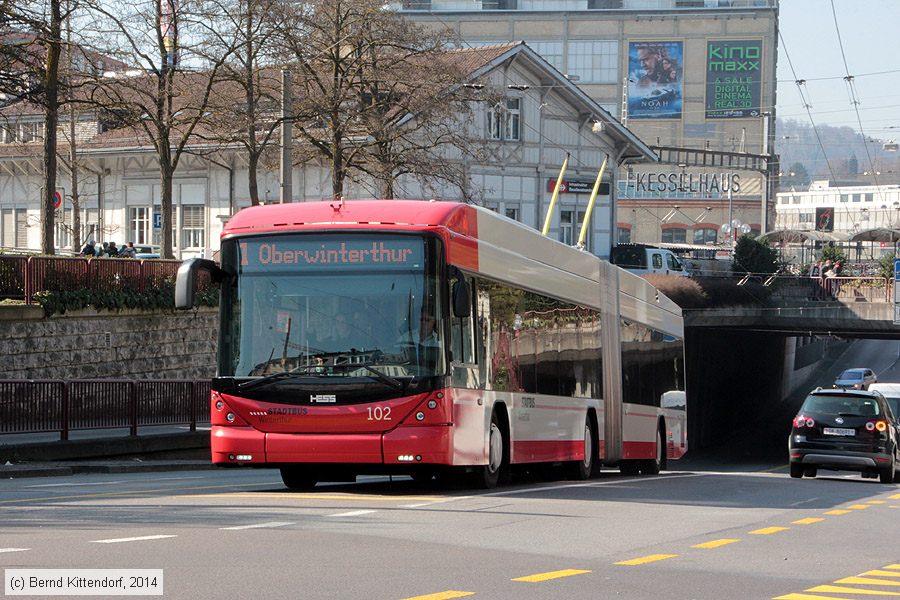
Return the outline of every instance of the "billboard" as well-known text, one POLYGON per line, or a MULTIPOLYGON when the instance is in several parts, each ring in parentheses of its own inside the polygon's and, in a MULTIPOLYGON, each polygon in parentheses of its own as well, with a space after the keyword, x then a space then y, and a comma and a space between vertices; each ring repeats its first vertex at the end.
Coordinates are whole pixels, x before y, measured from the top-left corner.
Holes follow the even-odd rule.
POLYGON ((680 118, 682 113, 683 79, 683 42, 677 41, 645 42, 629 42, 629 54, 628 117, 635 119, 666 118, 680 118))
POLYGON ((815 210, 815 216, 816 220, 815 225, 815 231, 832 232, 834 229, 834 207, 817 207, 815 210))
POLYGON ((708 41, 707 47, 706 104, 706 118, 743 118, 758 117, 760 113, 761 90, 762 40, 728 40, 726 41, 708 41))

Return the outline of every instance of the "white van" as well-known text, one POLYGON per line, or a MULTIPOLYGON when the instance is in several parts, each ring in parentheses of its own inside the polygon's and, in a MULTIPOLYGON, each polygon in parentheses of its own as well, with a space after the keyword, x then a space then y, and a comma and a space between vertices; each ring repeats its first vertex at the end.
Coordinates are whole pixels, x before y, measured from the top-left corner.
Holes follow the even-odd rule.
POLYGON ((642 275, 653 273, 689 277, 690 274, 675 254, 670 250, 642 244, 619 244, 612 248, 610 258, 611 263, 637 274, 642 275))
POLYGON ((900 383, 875 382, 868 385, 868 391, 876 391, 882 394, 891 406, 895 418, 900 419, 900 383))

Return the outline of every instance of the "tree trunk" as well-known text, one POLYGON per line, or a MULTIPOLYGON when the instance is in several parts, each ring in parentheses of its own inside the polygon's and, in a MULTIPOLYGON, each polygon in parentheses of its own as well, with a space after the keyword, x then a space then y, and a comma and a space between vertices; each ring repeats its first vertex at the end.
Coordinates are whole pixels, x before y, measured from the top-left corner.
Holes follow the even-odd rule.
POLYGON ((162 221, 161 257, 165 259, 171 259, 175 258, 173 251, 173 241, 172 237, 173 223, 173 179, 174 173, 170 163, 167 159, 160 160, 160 185, 162 221))
POLYGON ((259 158, 258 153, 251 151, 248 156, 248 168, 249 190, 251 205, 255 206, 259 205, 259 195, 257 173, 259 158))
POLYGON ((54 218, 57 168, 57 153, 58 95, 58 79, 61 48, 61 27, 62 21, 60 0, 51 0, 48 39, 44 41, 46 45, 46 59, 44 73, 45 111, 45 130, 43 150, 43 196, 41 204, 42 252, 51 255, 55 254, 55 222, 54 218))

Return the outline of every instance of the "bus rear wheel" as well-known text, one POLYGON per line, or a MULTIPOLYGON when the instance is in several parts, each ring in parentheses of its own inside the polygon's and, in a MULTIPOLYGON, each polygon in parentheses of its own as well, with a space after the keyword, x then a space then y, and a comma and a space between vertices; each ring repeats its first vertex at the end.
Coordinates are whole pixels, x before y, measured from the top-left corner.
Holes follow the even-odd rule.
POLYGON ((589 415, 585 419, 583 444, 584 454, 584 459, 573 461, 569 464, 569 478, 575 480, 586 480, 591 477, 594 466, 594 458, 595 452, 594 441, 596 438, 593 423, 589 415))
POLYGON ((641 474, 646 475, 658 475, 664 466, 665 460, 665 448, 663 445, 663 436, 660 428, 658 427, 656 437, 656 446, 654 458, 641 461, 640 466, 641 474))
POLYGON ((300 491, 313 489, 316 485, 318 480, 314 471, 308 467, 298 466, 293 466, 289 467, 282 467, 280 470, 281 476, 285 486, 292 490, 296 490, 300 491))

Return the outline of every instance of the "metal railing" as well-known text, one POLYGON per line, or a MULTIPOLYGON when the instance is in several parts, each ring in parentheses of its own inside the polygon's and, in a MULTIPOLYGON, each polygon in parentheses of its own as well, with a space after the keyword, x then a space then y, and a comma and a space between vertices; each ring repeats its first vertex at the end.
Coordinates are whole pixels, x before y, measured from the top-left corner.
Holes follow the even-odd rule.
POLYGON ((734 274, 744 280, 754 280, 772 289, 770 299, 775 302, 786 301, 833 301, 846 302, 893 303, 893 280, 878 276, 847 277, 813 277, 798 275, 734 274))
POLYGON ((153 259, 146 260, 130 259, 2 255, 0 255, 0 299, 13 299, 24 300, 26 304, 32 304, 36 293, 42 291, 68 291, 82 289, 130 289, 136 291, 143 291, 156 284, 162 279, 173 279, 182 261, 153 259))
POLYGON ((61 441, 69 439, 69 432, 77 430, 129 428, 131 436, 136 436, 140 427, 167 425, 189 425, 191 431, 196 431, 197 423, 209 423, 210 381, 168 380, 0 380, 0 434, 18 434, 59 432, 61 441))

